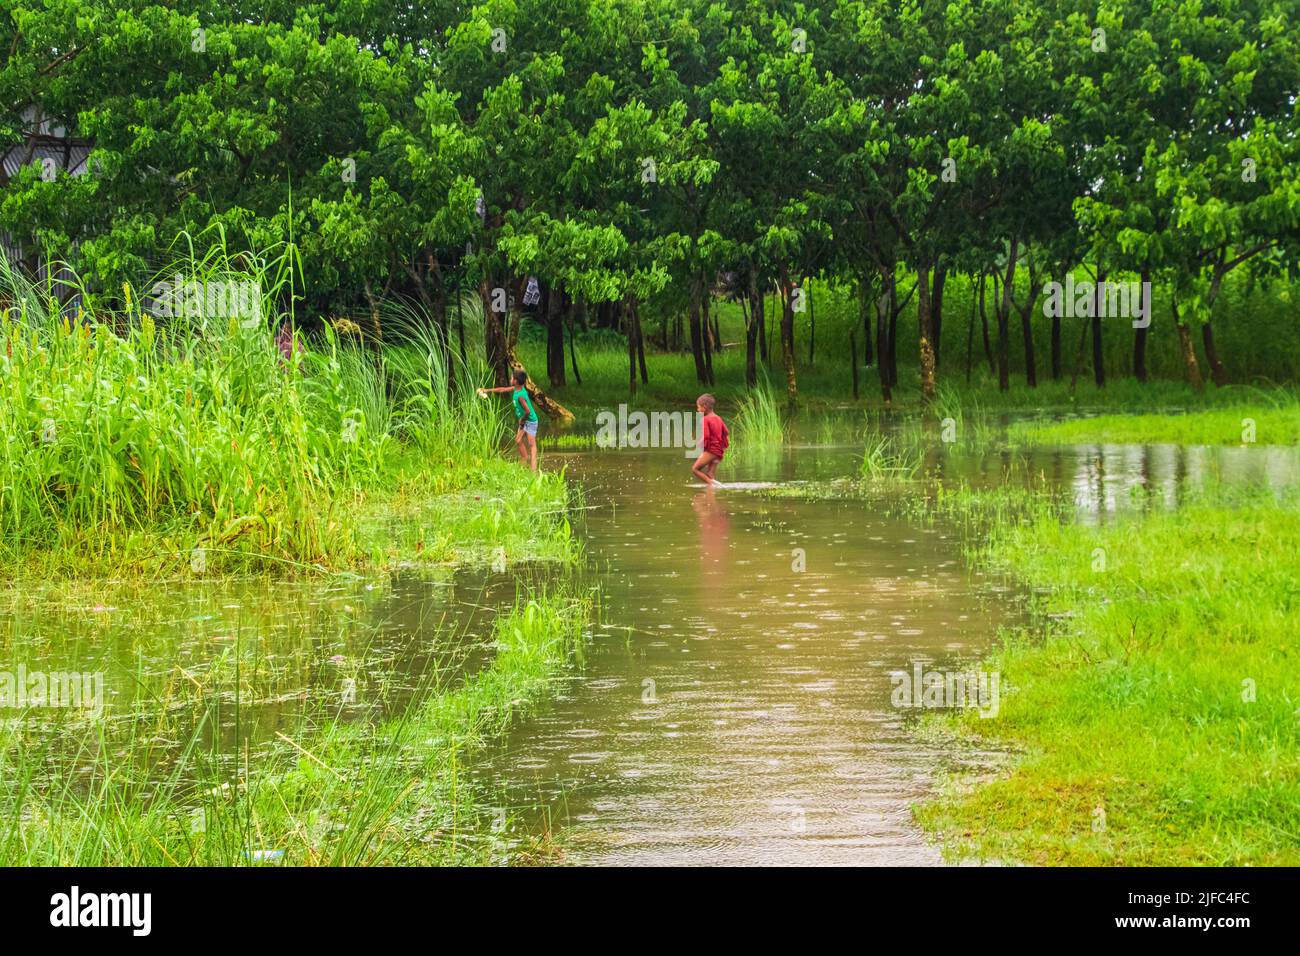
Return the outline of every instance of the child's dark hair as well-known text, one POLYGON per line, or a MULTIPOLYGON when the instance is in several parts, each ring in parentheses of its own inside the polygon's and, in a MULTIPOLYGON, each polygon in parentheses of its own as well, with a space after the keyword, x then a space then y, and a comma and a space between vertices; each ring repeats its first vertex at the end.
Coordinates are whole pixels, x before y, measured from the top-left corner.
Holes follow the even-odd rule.
POLYGON ((716 404, 715 397, 708 393, 698 396, 696 404, 704 407, 707 412, 712 412, 716 404))
POLYGON ((512 374, 512 381, 517 386, 523 386, 527 380, 527 374, 525 370, 521 368, 514 370, 512 374))

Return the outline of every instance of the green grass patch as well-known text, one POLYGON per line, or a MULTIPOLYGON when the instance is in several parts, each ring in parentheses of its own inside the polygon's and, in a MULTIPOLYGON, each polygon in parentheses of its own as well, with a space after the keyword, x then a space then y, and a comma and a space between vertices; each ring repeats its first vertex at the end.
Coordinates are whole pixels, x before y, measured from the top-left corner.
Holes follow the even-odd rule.
POLYGON ((1064 522, 1044 504, 1019 522, 999 524, 984 548, 984 557, 1041 593, 1041 632, 1014 633, 982 667, 999 670, 1006 690, 996 719, 958 718, 968 732, 1017 747, 1024 755, 1012 773, 972 789, 957 784, 917 810, 921 823, 941 834, 955 855, 1065 865, 1294 865, 1300 861, 1300 684, 1295 635, 1300 632, 1300 594, 1293 570, 1300 565, 1300 501, 1294 493, 1280 502, 1269 493, 1216 491, 1176 510, 1136 513, 1098 527, 1064 522))
POLYGON ((1022 444, 1142 443, 1172 443, 1192 445, 1233 445, 1253 443, 1279 445, 1300 445, 1300 401, 1294 393, 1278 393, 1273 401, 1242 404, 1185 413, 1118 414, 1091 417, 1058 422, 1017 422, 1010 427, 1009 436, 1012 442, 1022 444))

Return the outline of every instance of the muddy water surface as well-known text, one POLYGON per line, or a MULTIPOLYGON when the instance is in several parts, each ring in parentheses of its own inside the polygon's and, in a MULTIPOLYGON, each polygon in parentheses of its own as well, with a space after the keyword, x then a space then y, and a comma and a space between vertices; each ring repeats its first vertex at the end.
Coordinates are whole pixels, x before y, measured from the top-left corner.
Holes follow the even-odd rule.
MULTIPOLYGON (((910 804, 930 788, 934 773, 957 759, 949 750, 920 742, 909 728, 911 712, 892 706, 890 671, 958 667, 986 649, 1008 610, 995 585, 972 574, 948 533, 881 516, 860 502, 773 500, 746 489, 704 490, 691 486, 682 453, 621 451, 568 456, 568 473, 586 489, 583 537, 600 580, 604 621, 587 652, 582 672, 541 716, 522 724, 480 772, 520 806, 544 805, 569 862, 588 864, 928 864, 940 858, 911 822, 910 804)), ((725 482, 799 481, 851 474, 855 451, 799 449, 765 462, 727 461, 719 476, 725 482)))

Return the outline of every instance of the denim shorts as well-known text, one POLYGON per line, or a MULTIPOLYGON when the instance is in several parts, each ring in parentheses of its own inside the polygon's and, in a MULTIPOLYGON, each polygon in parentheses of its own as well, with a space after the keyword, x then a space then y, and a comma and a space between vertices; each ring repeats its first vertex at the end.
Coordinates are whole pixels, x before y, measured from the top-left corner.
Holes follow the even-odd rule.
POLYGON ((535 437, 538 429, 538 420, 524 420, 519 423, 527 435, 535 437))

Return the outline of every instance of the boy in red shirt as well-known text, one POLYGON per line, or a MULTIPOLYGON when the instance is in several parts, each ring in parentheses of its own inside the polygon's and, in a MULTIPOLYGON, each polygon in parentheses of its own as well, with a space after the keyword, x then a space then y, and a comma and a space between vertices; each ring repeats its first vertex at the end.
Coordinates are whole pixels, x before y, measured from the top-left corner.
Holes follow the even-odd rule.
POLYGON ((692 467, 692 472, 707 485, 720 487, 721 483, 717 481, 715 476, 717 468, 729 444, 729 430, 720 417, 714 413, 715 399, 711 394, 703 394, 697 400, 697 411, 704 416, 702 420, 702 452, 692 467))

